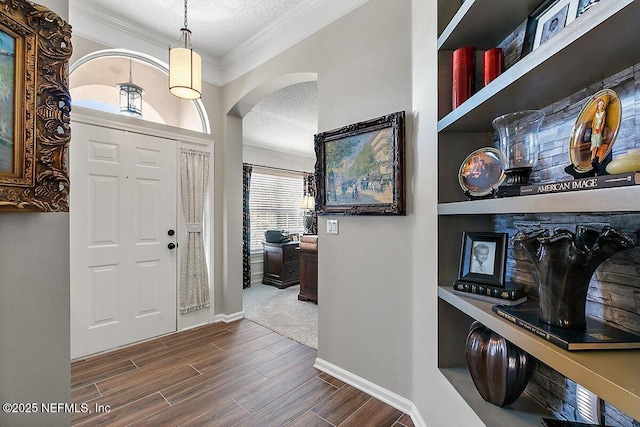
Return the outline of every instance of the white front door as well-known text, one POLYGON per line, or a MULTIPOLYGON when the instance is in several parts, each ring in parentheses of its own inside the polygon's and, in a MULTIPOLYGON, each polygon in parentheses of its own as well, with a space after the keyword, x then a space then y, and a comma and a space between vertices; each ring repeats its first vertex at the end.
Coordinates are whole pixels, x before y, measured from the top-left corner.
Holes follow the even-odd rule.
POLYGON ((77 122, 73 122, 70 149, 70 176, 71 182, 70 211, 71 313, 71 357, 75 358, 102 351, 163 334, 176 330, 176 250, 169 247, 177 241, 176 225, 177 141, 77 122))

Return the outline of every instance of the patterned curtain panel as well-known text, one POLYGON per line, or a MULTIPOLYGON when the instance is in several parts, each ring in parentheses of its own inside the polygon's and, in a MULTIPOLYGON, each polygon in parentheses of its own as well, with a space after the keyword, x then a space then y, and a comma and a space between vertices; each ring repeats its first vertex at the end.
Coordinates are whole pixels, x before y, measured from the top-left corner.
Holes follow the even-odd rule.
POLYGON ((251 287, 251 271, 250 248, 250 213, 249 206, 250 186, 252 170, 252 165, 243 163, 243 289, 251 287))
MULTIPOLYGON (((304 187, 303 189, 304 193, 302 194, 311 196, 315 199, 317 193, 316 186, 316 182, 314 174, 310 173, 303 173, 303 183, 304 187)), ((317 226, 317 215, 315 211, 313 213, 313 219, 311 231, 312 234, 317 234, 318 227, 317 226)))
POLYGON ((181 184, 183 209, 186 222, 187 240, 187 247, 182 252, 180 283, 180 313, 186 313, 210 306, 208 277, 203 238, 203 225, 204 205, 209 173, 209 153, 197 150, 181 149, 181 184))

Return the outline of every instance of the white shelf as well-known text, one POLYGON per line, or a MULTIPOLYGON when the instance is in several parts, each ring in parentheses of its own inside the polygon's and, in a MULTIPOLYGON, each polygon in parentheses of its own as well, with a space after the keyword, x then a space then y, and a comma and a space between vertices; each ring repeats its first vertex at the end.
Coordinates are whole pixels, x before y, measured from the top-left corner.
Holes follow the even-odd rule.
POLYGON ((501 42, 519 25, 528 17, 530 11, 539 4, 541 0, 466 0, 452 19, 438 39, 438 50, 453 50, 463 46, 470 45, 482 50, 493 48, 501 42))
POLYGON ((522 427, 539 427, 541 417, 553 417, 548 411, 543 408, 531 397, 524 393, 514 402, 504 408, 501 408, 484 400, 477 390, 467 368, 442 368, 441 372, 487 426, 496 427, 511 427, 515 426, 522 427))
POLYGON ((491 311, 492 304, 472 299, 468 299, 455 295, 451 286, 438 287, 438 297, 483 324, 563 375, 582 385, 635 419, 640 419, 640 350, 612 350, 566 351, 531 333, 499 317, 491 311))
MULTIPOLYGON (((640 33, 637 29, 640 18, 640 2, 632 0, 608 0, 599 3, 569 24, 554 37, 522 59, 438 122, 438 131, 456 132, 481 131, 492 131, 491 122, 493 118, 506 113, 527 109, 541 108, 635 64, 640 62, 640 33), (600 52, 596 66, 590 66, 590 52, 600 52)), ((496 9, 492 7, 485 7, 487 14, 496 9)), ((491 28, 489 23, 475 31, 491 28)), ((467 18, 457 18, 463 7, 455 17, 461 22, 467 18)), ((468 39, 468 44, 475 45, 474 39, 468 39)), ((470 12, 477 7, 470 7, 470 12)))
POLYGON ((617 212, 640 211, 640 186, 628 186, 630 187, 608 188, 558 193, 509 197, 508 198, 488 199, 458 202, 442 203, 438 204, 438 215, 490 214, 513 213, 517 214, 530 213, 562 213, 585 212, 617 212))

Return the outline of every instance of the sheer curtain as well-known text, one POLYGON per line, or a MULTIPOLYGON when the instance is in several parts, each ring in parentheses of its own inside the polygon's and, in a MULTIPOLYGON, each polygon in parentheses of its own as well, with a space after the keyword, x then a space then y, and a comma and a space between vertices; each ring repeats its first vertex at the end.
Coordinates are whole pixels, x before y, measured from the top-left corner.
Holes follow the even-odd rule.
POLYGON ((186 243, 187 247, 182 251, 180 286, 180 313, 186 313, 210 306, 208 278, 203 237, 203 221, 204 207, 209 171, 209 152, 182 148, 181 153, 181 184, 183 208, 186 223, 187 238, 186 243))

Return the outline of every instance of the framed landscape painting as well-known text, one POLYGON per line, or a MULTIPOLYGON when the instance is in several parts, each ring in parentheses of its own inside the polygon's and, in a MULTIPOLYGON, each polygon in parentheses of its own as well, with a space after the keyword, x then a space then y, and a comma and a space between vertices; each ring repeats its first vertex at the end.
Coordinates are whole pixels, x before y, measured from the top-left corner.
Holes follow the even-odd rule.
POLYGON ((70 100, 67 75, 68 61, 71 55, 71 27, 55 13, 44 7, 25 0, 15 0, 6 3, 0 12, 0 211, 16 211, 61 212, 68 211, 68 201, 69 185, 66 156, 70 137, 70 100))
POLYGON ((316 167, 315 173, 318 187, 316 198, 316 207, 318 214, 378 215, 405 215, 404 190, 404 176, 405 112, 401 111, 315 135, 316 167))

